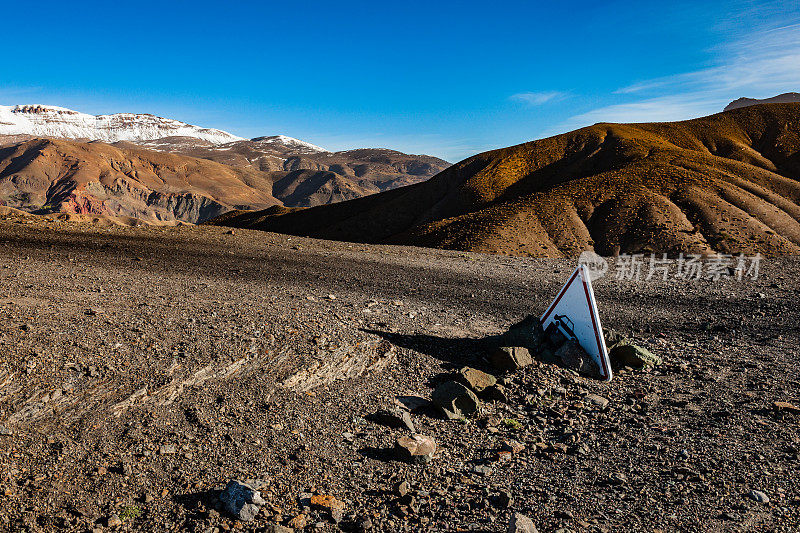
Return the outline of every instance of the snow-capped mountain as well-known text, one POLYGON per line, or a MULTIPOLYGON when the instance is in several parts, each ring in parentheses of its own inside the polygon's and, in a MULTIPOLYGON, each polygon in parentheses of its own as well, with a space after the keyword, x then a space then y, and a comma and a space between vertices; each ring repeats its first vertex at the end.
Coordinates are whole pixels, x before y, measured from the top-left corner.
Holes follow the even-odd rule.
POLYGON ((273 136, 258 137, 251 140, 262 145, 276 145, 293 149, 299 153, 328 152, 325 149, 307 142, 283 135, 277 135, 273 136))
POLYGON ((16 106, 0 106, 0 135, 28 135, 40 137, 99 140, 106 142, 129 141, 144 141, 176 136, 197 138, 216 144, 226 143, 243 140, 242 138, 220 130, 199 127, 179 121, 146 114, 124 113, 94 116, 55 106, 39 105, 18 105, 16 106))
POLYGON ((264 209, 276 203, 291 207, 307 207, 348 200, 423 181, 451 165, 445 161, 425 155, 411 155, 387 149, 359 149, 342 152, 332 152, 313 144, 281 134, 244 139, 220 130, 203 128, 148 114, 119 114, 94 116, 59 107, 39 105, 0 106, 0 183, 0 205, 35 212, 61 211, 129 216, 144 220, 198 222, 232 209, 264 209), (120 173, 120 168, 135 169, 146 167, 152 180, 138 181, 138 171, 120 173), (163 153, 180 156, 178 160, 163 153))

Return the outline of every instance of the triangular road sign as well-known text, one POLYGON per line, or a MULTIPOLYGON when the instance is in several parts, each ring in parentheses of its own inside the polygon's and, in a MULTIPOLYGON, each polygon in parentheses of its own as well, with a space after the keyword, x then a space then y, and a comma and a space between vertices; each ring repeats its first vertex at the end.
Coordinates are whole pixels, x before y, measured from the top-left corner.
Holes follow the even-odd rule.
POLYGON ((558 317, 567 317, 570 328, 581 347, 593 358, 598 365, 602 379, 609 382, 612 378, 612 372, 592 287, 589 271, 585 265, 580 264, 575 270, 547 310, 541 317, 542 326, 546 329, 558 317))

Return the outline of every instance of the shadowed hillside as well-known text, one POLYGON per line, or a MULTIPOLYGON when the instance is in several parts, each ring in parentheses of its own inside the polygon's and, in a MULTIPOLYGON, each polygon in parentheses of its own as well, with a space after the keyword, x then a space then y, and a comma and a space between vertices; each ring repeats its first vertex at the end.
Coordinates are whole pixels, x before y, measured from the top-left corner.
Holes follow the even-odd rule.
POLYGON ((220 224, 347 241, 396 243, 516 255, 547 256, 573 255, 590 248, 601 254, 663 252, 796 254, 800 247, 800 104, 770 104, 753 106, 684 122, 639 124, 599 124, 557 136, 480 154, 458 163, 425 182, 346 202, 286 213, 280 210, 242 213, 219 220, 220 224))
MULTIPOLYGON (((412 155, 388 149, 360 149, 336 152, 329 152, 295 139, 273 136, 216 145, 195 138, 175 137, 139 142, 140 147, 206 159, 238 168, 263 171, 276 185, 273 195, 287 205, 295 207, 310 207, 352 199, 403 186, 422 182, 450 166, 446 161, 428 155, 412 155)), ((116 145, 136 146, 125 142, 116 145)))

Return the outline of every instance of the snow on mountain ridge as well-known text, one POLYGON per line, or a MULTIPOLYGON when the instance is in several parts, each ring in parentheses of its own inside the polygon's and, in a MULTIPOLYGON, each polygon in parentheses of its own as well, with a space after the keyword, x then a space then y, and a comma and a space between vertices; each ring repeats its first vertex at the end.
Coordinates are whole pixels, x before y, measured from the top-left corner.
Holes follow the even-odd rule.
POLYGON ((46 105, 18 105, 14 106, 0 106, 0 135, 21 135, 98 140, 107 142, 152 140, 173 136, 195 137, 217 144, 227 143, 245 139, 220 130, 195 126, 173 119, 168 119, 149 114, 124 113, 107 115, 89 115, 61 107, 46 105))
POLYGON ((268 136, 253 138, 251 141, 269 144, 280 144, 288 147, 297 148, 310 152, 327 152, 329 151, 316 145, 298 139, 283 135, 276 135, 272 136, 268 136))

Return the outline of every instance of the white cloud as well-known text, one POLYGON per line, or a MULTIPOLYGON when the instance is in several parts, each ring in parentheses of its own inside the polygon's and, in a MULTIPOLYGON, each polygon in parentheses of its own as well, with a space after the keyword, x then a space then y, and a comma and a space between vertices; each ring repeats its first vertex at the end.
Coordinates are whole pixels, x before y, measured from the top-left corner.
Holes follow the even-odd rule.
POLYGON ((556 91, 548 91, 544 92, 529 92, 519 93, 509 96, 511 100, 524 103, 532 106, 541 105, 547 102, 563 98, 566 94, 556 91))
POLYGON ((659 97, 628 103, 613 105, 600 108, 572 117, 556 131, 550 133, 554 134, 601 122, 629 123, 636 122, 666 122, 689 119, 721 111, 729 100, 690 94, 659 97))
POLYGON ((640 82, 618 89, 613 93, 618 94, 631 94, 657 88, 662 87, 671 81, 674 78, 663 78, 661 79, 657 79, 640 82))
POLYGON ((640 99, 602 107, 572 117, 559 126, 561 132, 599 122, 652 122, 681 120, 719 112, 732 100, 741 97, 766 98, 782 92, 800 91, 800 24, 791 24, 771 29, 756 31, 742 38, 718 47, 713 51, 717 58, 714 65, 708 68, 640 82, 617 90, 614 94, 625 95, 639 95, 640 99))
POLYGON ((746 37, 720 47, 716 52, 718 56, 717 65, 709 68, 641 82, 616 91, 623 94, 653 89, 689 89, 695 91, 718 93, 746 90, 757 92, 780 90, 786 87, 798 88, 800 84, 800 24, 794 24, 756 32, 746 37))

